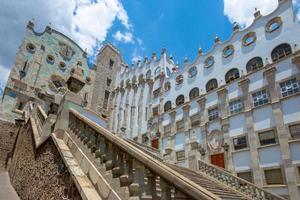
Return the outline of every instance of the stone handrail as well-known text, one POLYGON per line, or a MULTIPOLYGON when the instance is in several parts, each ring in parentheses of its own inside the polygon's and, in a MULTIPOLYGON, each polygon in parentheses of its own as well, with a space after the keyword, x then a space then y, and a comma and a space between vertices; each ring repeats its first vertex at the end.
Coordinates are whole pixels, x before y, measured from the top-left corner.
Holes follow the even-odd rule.
POLYGON ((286 199, 278 195, 271 193, 268 191, 258 187, 251 183, 234 175, 215 166, 211 164, 199 160, 199 169, 202 173, 206 174, 211 177, 234 189, 237 191, 242 193, 254 200, 284 200, 286 199))
POLYGON ((173 196, 176 199, 200 199, 221 200, 219 197, 213 194, 164 164, 158 160, 153 158, 130 143, 123 139, 113 134, 104 128, 98 125, 94 122, 85 117, 73 109, 70 109, 69 116, 68 130, 73 134, 76 134, 91 151, 105 166, 107 170, 112 170, 113 176, 119 178, 121 186, 127 186, 129 189, 129 194, 131 199, 172 199, 173 196))
POLYGON ((141 144, 133 140, 127 138, 123 138, 127 141, 147 154, 154 158, 158 160, 163 161, 163 159, 160 154, 160 151, 158 150, 143 144, 141 144))
POLYGON ((37 108, 36 113, 37 111, 36 115, 37 113, 37 118, 41 126, 43 125, 47 117, 47 115, 43 109, 38 105, 37 108))

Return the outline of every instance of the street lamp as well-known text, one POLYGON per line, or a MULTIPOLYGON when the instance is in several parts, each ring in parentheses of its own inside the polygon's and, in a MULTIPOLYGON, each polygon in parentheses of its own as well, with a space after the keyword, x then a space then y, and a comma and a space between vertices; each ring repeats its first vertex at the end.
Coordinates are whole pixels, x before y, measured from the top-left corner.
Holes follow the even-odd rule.
POLYGON ((229 145, 225 142, 222 147, 223 147, 226 152, 229 150, 229 145))

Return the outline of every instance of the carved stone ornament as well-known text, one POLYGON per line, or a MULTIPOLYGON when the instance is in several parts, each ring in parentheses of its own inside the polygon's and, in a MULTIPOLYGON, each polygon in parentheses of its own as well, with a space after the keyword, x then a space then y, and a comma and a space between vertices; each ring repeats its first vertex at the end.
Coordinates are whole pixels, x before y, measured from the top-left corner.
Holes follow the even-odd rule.
POLYGON ((208 145, 212 153, 213 152, 218 152, 222 149, 223 141, 223 136, 221 131, 217 130, 213 130, 213 131, 209 133, 208 138, 208 145))
POLYGON ((75 53, 73 49, 68 45, 64 43, 60 43, 60 52, 59 50, 60 55, 64 58, 62 59, 69 60, 70 60, 75 53))

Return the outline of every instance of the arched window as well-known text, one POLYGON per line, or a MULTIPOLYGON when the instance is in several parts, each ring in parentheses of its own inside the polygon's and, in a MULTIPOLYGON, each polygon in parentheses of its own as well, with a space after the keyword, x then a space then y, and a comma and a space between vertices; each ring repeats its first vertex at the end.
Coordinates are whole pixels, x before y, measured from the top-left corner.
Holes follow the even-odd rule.
POLYGON ((272 52, 271 53, 272 61, 275 62, 285 57, 289 56, 292 52, 292 50, 290 45, 286 43, 282 44, 281 44, 274 48, 272 52))
POLYGON ((279 29, 282 24, 282 21, 280 17, 276 17, 272 19, 266 24, 265 28, 266 32, 270 33, 278 29, 279 29))
POLYGON ((154 72, 154 76, 156 77, 160 75, 160 67, 157 67, 154 72))
POLYGON ((169 91, 171 89, 171 85, 170 82, 166 82, 164 86, 165 91, 169 91))
POLYGON ((255 32, 252 32, 248 33, 243 37, 242 42, 244 46, 247 46, 255 42, 256 40, 256 34, 255 32))
POLYGON ((263 67, 263 61, 261 57, 255 57, 251 59, 250 59, 246 65, 246 67, 247 73, 257 70, 262 67, 263 67))
POLYGON ((178 106, 184 103, 184 95, 179 95, 176 99, 176 105, 178 106))
POLYGON ((208 81, 206 85, 206 91, 208 92, 217 88, 218 86, 217 80, 216 79, 212 79, 208 81))
POLYGON ((199 96, 199 88, 196 87, 192 89, 191 90, 189 94, 189 96, 190 100, 191 100, 199 96))
POLYGON ((197 69, 194 65, 194 67, 190 68, 188 72, 189 74, 189 78, 191 78, 197 75, 197 69))
POLYGON ((226 46, 223 50, 223 57, 226 58, 233 54, 234 53, 234 49, 233 45, 230 45, 226 46))
POLYGON ((172 105, 171 101, 167 101, 164 105, 164 112, 166 112, 172 109, 172 105))
POLYGON ((180 75, 176 77, 176 84, 178 85, 182 83, 183 81, 183 75, 180 75))
POLYGON ((234 80, 239 78, 240 77, 238 69, 234 68, 230 70, 226 73, 225 78, 226 83, 228 83, 234 80))

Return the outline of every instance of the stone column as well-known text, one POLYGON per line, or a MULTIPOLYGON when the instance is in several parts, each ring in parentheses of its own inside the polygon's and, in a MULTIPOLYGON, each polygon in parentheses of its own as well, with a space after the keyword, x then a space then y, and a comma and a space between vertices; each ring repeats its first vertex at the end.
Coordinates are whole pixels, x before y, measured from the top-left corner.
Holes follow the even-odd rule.
POLYGON ((201 154, 201 159, 206 160, 204 161, 209 162, 209 155, 207 143, 207 123, 208 121, 205 107, 206 99, 204 96, 201 96, 199 100, 197 102, 200 108, 200 124, 201 136, 202 144, 199 145, 205 150, 205 156, 202 156, 201 154))
POLYGON ((263 174, 261 169, 259 165, 258 156, 258 152, 257 148, 258 144, 257 143, 258 141, 257 136, 254 130, 254 126, 252 113, 251 106, 251 98, 249 92, 249 79, 245 79, 241 81, 240 80, 239 85, 243 93, 243 97, 242 97, 244 104, 245 113, 246 123, 249 145, 251 160, 251 165, 253 177, 254 184, 260 187, 264 186, 263 185, 263 174))
POLYGON ((297 179, 295 175, 295 170, 292 162, 290 148, 289 149, 288 136, 289 136, 287 128, 284 123, 283 115, 282 110, 281 104, 279 100, 279 94, 277 89, 276 88, 275 76, 276 74, 276 69, 275 67, 271 67, 264 72, 264 76, 266 79, 268 83, 268 88, 271 100, 273 112, 276 124, 277 133, 280 147, 284 169, 286 180, 288 186, 289 196, 291 200, 293 200, 300 199, 300 196, 298 190, 297 183, 297 179))
POLYGON ((125 90, 124 88, 120 88, 121 95, 119 103, 119 109, 117 123, 117 134, 120 135, 120 129, 122 124, 123 118, 123 103, 125 90))
POLYGON ((109 115, 110 115, 109 120, 108 128, 111 132, 115 132, 112 130, 114 129, 115 115, 116 111, 114 110, 116 109, 115 106, 115 102, 117 98, 118 92, 118 90, 116 89, 112 91, 111 99, 112 101, 110 105, 111 105, 109 115))
MULTIPOLYGON (((227 143, 229 146, 231 143, 229 133, 229 121, 228 117, 229 113, 228 107, 229 107, 228 103, 228 99, 227 96, 228 92, 226 88, 223 88, 217 92, 218 94, 219 106, 221 122, 222 132, 223 132, 224 144, 227 143)), ((233 171, 233 164, 231 152, 231 145, 228 151, 223 152, 225 153, 225 168, 230 171, 233 171)))
POLYGON ((152 112, 152 99, 153 87, 153 83, 154 85, 153 79, 147 79, 148 89, 149 87, 148 100, 149 104, 148 107, 148 111, 147 120, 151 120, 149 119, 153 117, 152 112))
POLYGON ((136 96, 138 88, 136 84, 133 84, 133 88, 134 92, 131 106, 131 113, 130 128, 129 132, 131 140, 133 138, 132 136, 134 131, 134 127, 135 128, 137 124, 136 123, 136 117, 135 119, 136 113, 136 96))
POLYGON ((125 106, 123 121, 121 129, 121 133, 126 135, 126 133, 128 129, 128 122, 130 117, 129 113, 130 115, 129 109, 130 105, 129 104, 129 98, 130 94, 129 96, 131 90, 131 86, 132 85, 128 84, 126 86, 127 93, 126 91, 125 106))
POLYGON ((168 142, 167 147, 165 150, 167 155, 168 155, 169 160, 173 160, 172 157, 173 159, 174 150, 173 152, 174 148, 174 137, 176 133, 176 111, 174 110, 169 113, 171 120, 171 135, 167 138, 169 138, 168 142))
POLYGON ((137 132, 138 136, 138 142, 142 143, 142 135, 141 130, 142 130, 143 114, 143 108, 144 110, 143 101, 145 83, 144 79, 140 79, 142 80, 139 80, 139 84, 141 89, 140 88, 140 93, 138 105, 138 134, 137 132))
POLYGON ((206 99, 203 95, 197 102, 199 104, 200 110, 200 123, 202 126, 208 121, 206 115, 206 111, 205 107, 206 99))

